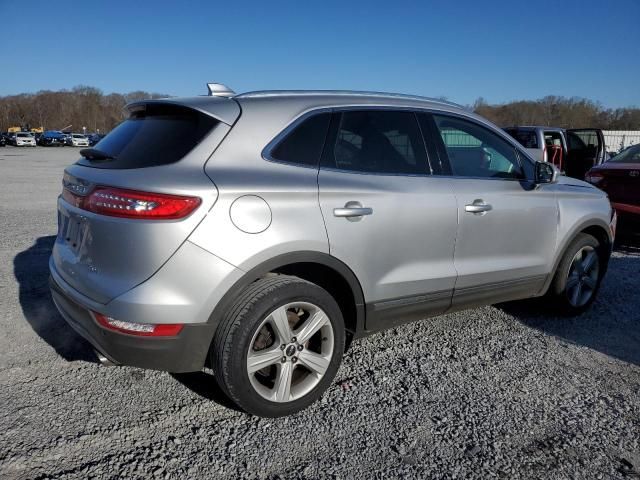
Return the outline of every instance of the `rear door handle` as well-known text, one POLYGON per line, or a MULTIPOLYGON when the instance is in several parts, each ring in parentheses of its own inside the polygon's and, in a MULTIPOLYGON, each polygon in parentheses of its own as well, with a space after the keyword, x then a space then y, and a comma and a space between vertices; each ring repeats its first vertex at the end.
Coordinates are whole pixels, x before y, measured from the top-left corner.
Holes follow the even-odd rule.
POLYGON ((374 212, 371 208, 365 207, 347 208, 334 208, 334 216, 339 217, 358 217, 366 215, 370 215, 374 212))
POLYGON ((344 207, 340 208, 334 208, 333 213, 335 217, 345 217, 343 218, 361 217, 366 215, 370 215, 373 213, 373 209, 368 207, 364 207, 358 202, 348 202, 344 207))
POLYGON ((480 214, 484 214, 487 212, 492 210, 492 205, 485 203, 482 199, 477 199, 471 204, 465 205, 465 211, 469 213, 480 214))

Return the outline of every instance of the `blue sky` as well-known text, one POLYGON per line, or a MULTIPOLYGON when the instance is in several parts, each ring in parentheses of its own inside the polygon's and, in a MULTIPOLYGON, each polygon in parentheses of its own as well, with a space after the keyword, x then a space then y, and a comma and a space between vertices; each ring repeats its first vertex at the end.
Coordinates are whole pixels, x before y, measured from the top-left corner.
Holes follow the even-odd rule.
POLYGON ((151 1, 57 2, 30 1, 16 10, 16 1, 0 0, 0 43, 3 47, 3 59, 0 65, 0 95, 68 88, 81 84, 95 86, 107 93, 145 90, 181 96, 203 94, 208 80, 226 83, 238 92, 259 89, 351 89, 388 91, 444 97, 468 105, 481 96, 491 103, 522 99, 535 99, 549 94, 588 97, 609 107, 640 106, 640 0, 488 0, 482 1, 460 0, 409 2, 396 1, 248 2, 151 1), (21 53, 12 56, 12 46, 21 53))

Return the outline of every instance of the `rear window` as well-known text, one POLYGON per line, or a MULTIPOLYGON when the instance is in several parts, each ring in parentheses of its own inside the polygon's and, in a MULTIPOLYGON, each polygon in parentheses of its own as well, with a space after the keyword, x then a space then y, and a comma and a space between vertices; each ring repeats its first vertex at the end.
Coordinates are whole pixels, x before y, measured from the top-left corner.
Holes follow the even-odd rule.
POLYGON ((640 163, 640 145, 635 145, 624 150, 610 159, 609 161, 615 163, 640 163))
POLYGON ((184 157, 217 125, 218 121, 209 116, 188 108, 169 104, 151 104, 138 111, 134 111, 128 119, 119 125, 103 139, 95 145, 95 149, 114 159, 93 161, 82 158, 78 164, 99 168, 118 169, 144 168, 175 163, 184 157))
POLYGON ((538 143, 536 132, 532 130, 504 129, 506 132, 520 143, 523 147, 528 148, 535 149, 539 148, 538 143))

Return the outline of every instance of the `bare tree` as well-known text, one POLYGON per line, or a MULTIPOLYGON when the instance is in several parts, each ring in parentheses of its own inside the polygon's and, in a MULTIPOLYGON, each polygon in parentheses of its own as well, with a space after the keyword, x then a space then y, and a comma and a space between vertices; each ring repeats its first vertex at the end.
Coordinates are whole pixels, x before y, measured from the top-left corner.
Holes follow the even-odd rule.
POLYGON ((53 91, 43 90, 33 94, 24 94, 0 97, 0 131, 5 131, 10 127, 22 126, 41 127, 47 130, 59 130, 71 124, 74 131, 81 131, 83 126, 89 131, 108 132, 127 117, 123 108, 128 102, 144 99, 168 97, 168 95, 138 91, 126 94, 114 93, 107 95, 95 87, 80 85, 68 90, 53 91))

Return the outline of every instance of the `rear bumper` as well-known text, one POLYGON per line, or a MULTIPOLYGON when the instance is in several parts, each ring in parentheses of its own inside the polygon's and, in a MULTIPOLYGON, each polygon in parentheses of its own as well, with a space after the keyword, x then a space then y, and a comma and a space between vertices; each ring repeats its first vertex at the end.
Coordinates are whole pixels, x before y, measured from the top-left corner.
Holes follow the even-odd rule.
POLYGON ((71 288, 62 281, 51 276, 50 281, 51 294, 56 307, 67 322, 75 331, 92 344, 95 349, 113 363, 117 364, 178 373, 196 371, 203 367, 213 333, 213 325, 208 323, 185 325, 179 335, 172 337, 141 337, 112 331, 104 328, 97 323, 87 307, 74 300, 69 292, 71 288))

